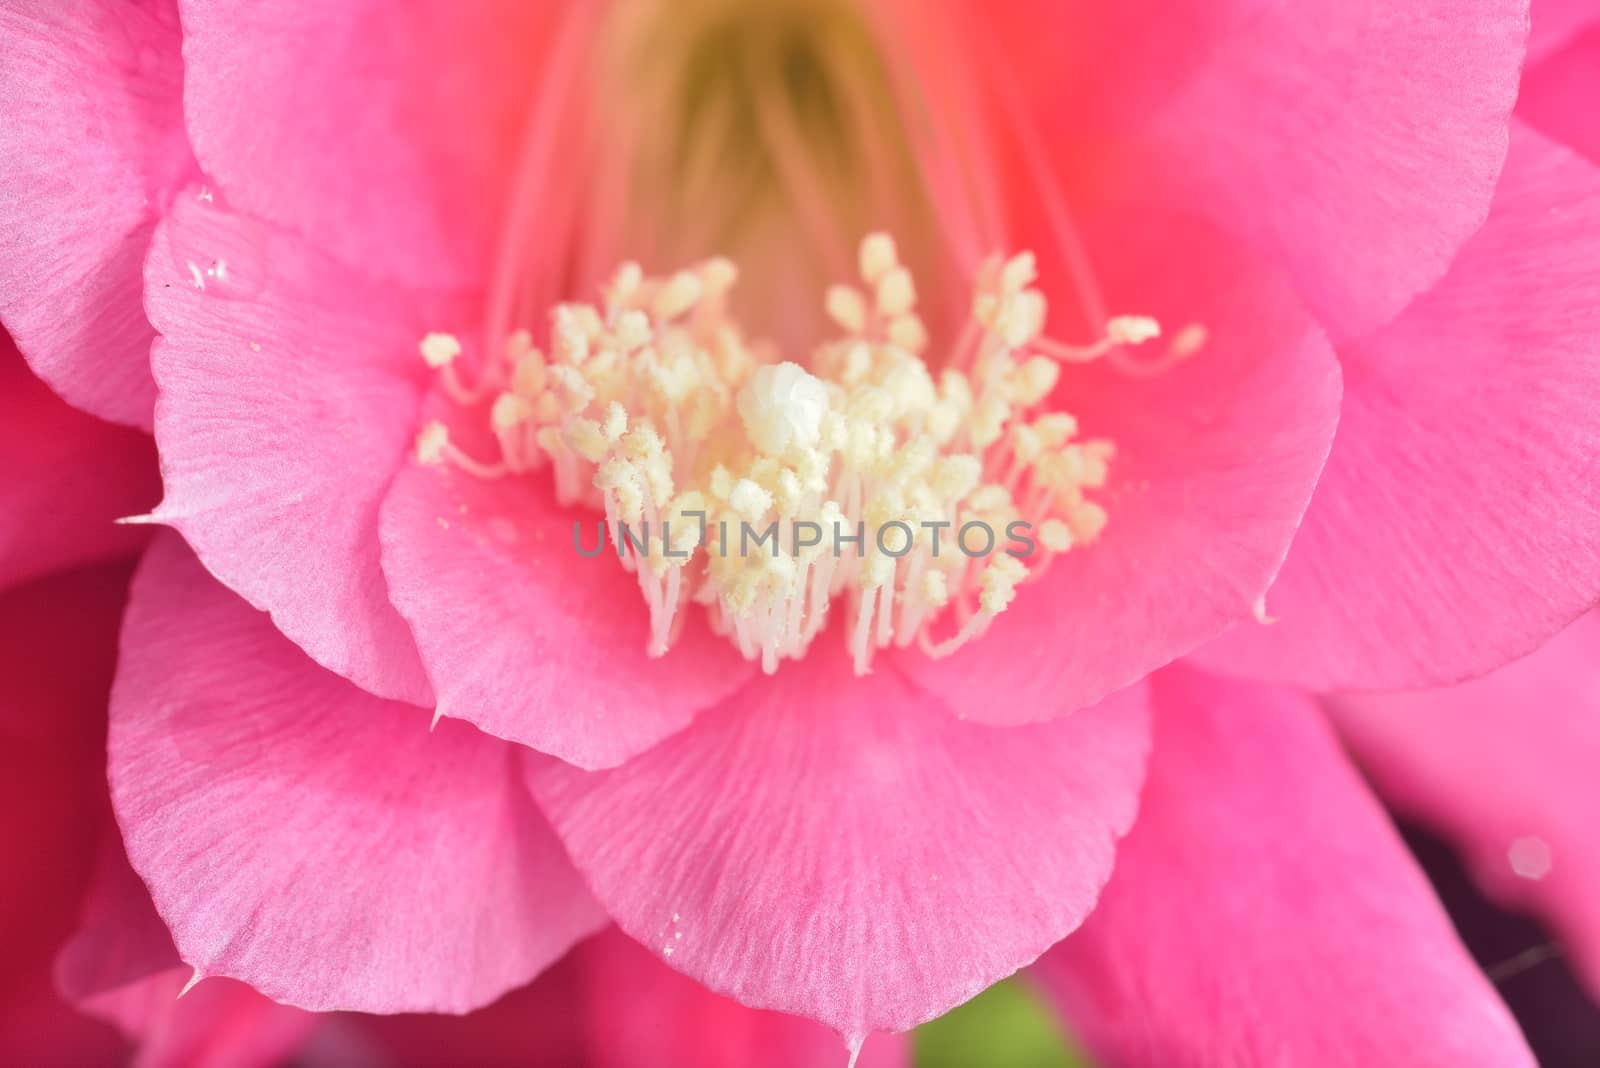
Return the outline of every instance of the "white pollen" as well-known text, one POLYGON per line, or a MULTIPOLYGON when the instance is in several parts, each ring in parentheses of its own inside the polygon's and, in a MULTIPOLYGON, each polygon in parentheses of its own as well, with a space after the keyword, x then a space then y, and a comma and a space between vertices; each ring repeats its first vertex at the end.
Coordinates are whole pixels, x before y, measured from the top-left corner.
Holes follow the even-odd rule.
POLYGON ((462 353, 462 347, 459 341, 453 334, 435 332, 427 334, 419 344, 419 351, 424 361, 429 367, 437 370, 453 362, 462 353))
POLYGON ((1109 320, 1106 325, 1106 337, 1117 344, 1139 344, 1160 336, 1160 326, 1156 320, 1147 316, 1118 316, 1109 320))
POLYGON ((442 422, 432 421, 425 425, 417 436, 415 447, 416 456, 419 462, 429 465, 437 465, 443 461, 444 453, 449 441, 448 430, 442 422))
POLYGON ((738 395, 737 407, 744 428, 752 443, 766 455, 778 456, 792 446, 811 449, 820 441, 821 423, 829 408, 828 392, 822 382, 795 362, 759 367, 738 395))
POLYGON ((866 237, 861 243, 859 255, 859 269, 862 279, 869 285, 876 285, 881 278, 898 264, 898 256, 894 240, 888 234, 874 233, 866 237))
MULTIPOLYGON (((877 650, 915 646, 939 657, 981 637, 1055 555, 1089 549, 1111 518, 1096 498, 1112 474, 1113 443, 1080 436, 1076 418, 1052 407, 1069 390, 1062 366, 1104 360, 1116 371, 1127 347, 1159 335, 1160 325, 1145 316, 1115 316, 1098 339, 1071 344, 1046 335, 1047 308, 1033 255, 991 256, 978 267, 969 318, 947 340, 932 338, 917 310, 917 284, 888 234, 871 234, 858 246, 858 278, 826 290, 822 304, 837 332, 794 361, 768 342, 748 339, 729 308, 737 267, 720 257, 656 278, 629 262, 615 271, 595 302, 552 307, 540 348, 525 329, 513 332, 470 367, 474 382, 453 365, 463 346, 449 334, 428 334, 420 350, 464 418, 484 419, 500 455, 480 460, 452 441, 443 421, 428 422, 416 436, 415 459, 480 478, 547 477, 560 504, 602 515, 614 553, 581 566, 620 567, 634 577, 649 617, 646 652, 666 655, 692 612, 768 674, 798 658, 828 629, 842 637, 857 673, 869 673, 877 650), (1019 521, 1031 527, 1041 551, 1025 559, 1007 555, 1004 535, 1019 521), (967 555, 987 539, 984 559, 967 555), (972 524, 990 530, 972 539, 972 524)), ((1166 357, 1129 362, 1126 374, 1159 374, 1166 357)), ((507 524, 495 532, 505 542, 544 536, 507 524)), ((1197 346, 1204 327, 1181 330, 1172 347, 1197 346)), ((963 307, 940 290, 940 307, 963 307)))

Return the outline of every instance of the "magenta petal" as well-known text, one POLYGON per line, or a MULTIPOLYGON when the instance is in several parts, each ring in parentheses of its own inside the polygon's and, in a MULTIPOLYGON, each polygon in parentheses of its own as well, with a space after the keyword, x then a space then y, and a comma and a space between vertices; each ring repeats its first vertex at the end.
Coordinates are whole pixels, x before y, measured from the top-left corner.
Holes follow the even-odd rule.
POLYGON ((1594 460, 1600 441, 1600 271, 1600 171, 1519 124, 1490 221, 1467 245, 1445 281, 1384 330, 1341 353, 1348 388, 1333 453, 1281 575, 1266 597, 1273 626, 1242 625, 1202 655, 1221 668, 1320 689, 1413 687, 1451 681, 1487 670, 1532 649, 1600 598, 1600 486, 1594 460))
POLYGON ((1594 163, 1600 164, 1600 109, 1595 103, 1600 97, 1600 12, 1594 12, 1591 5, 1592 26, 1526 72, 1517 111, 1517 115, 1552 139, 1573 149, 1594 163))
POLYGON ((1527 0, 1302 0, 1292 4, 1253 0, 1120 0, 1114 4, 1014 0, 1004 5, 977 3, 983 28, 1002 35, 994 66, 1021 83, 1060 174, 1072 182, 1098 172, 1162 176, 1192 204, 1228 229, 1249 236, 1287 265, 1304 298, 1336 338, 1364 332, 1389 319, 1443 273, 1459 245, 1482 223, 1506 149, 1506 124, 1517 90, 1526 30, 1527 0))
MULTIPOLYGON (((1098 542, 1054 560, 1042 581, 1025 585, 984 637, 944 660, 902 657, 903 668, 962 715, 984 722, 1011 724, 1051 718, 1087 704, 1188 652, 1250 614, 1284 559, 1321 470, 1338 418, 1341 384, 1332 350, 1287 285, 1215 229, 1144 206, 1135 215, 1107 215, 1090 235, 1090 253, 1102 267, 1108 300, 1114 308, 1158 315, 1170 334, 1190 323, 1203 323, 1210 337, 1190 359, 1155 377, 1132 377, 1101 366, 1065 373, 1055 400, 1079 418, 1085 436, 1111 438, 1117 449, 1103 502, 1110 520, 1098 542)), ((1073 307, 1065 292, 1057 292, 1052 307, 1073 307)))
POLYGON ((410 463, 397 476, 382 511, 383 564, 395 603, 412 627, 443 713, 582 767, 613 767, 687 725, 695 714, 733 693, 754 671, 726 641, 712 637, 696 610, 680 641, 659 660, 647 657, 648 613, 636 582, 609 552, 584 559, 574 546, 574 523, 581 523, 584 551, 597 544, 596 515, 557 507, 552 486, 544 479, 481 480, 453 470, 410 463))
POLYGON ((1116 871, 1090 921, 1042 959, 1032 972, 1057 999, 1077 1032, 1107 1063, 1147 1065, 1385 1065, 1403 1050, 1405 1063, 1416 1068, 1532 1068, 1534 1061, 1506 1008, 1463 948, 1428 883, 1309 700, 1289 692, 1233 683, 1177 667, 1154 679, 1155 740, 1138 824, 1119 851, 1116 871))
POLYGON ((182 68, 175 2, 162 0, 139 4, 100 0, 59 0, 49 3, 9 4, 0 10, 0 97, 6 116, 0 124, 0 317, 38 374, 71 403, 113 421, 149 428, 155 394, 148 363, 152 331, 143 313, 141 263, 160 208, 193 166, 182 128, 180 105, 182 68))
POLYGON ((151 317, 161 332, 152 359, 162 395, 155 426, 167 494, 157 514, 182 532, 211 572, 261 610, 320 664, 383 696, 429 705, 432 699, 409 632, 387 597, 380 567, 377 523, 380 497, 417 432, 424 364, 416 354, 417 340, 437 325, 424 310, 442 303, 370 283, 306 243, 207 200, 215 194, 188 189, 155 236, 146 270, 151 317))
POLYGON ((505 0, 407 0, 360 0, 331 4, 316 0, 286 0, 265 5, 246 0, 183 2, 186 119, 200 162, 237 206, 296 231, 373 275, 419 284, 474 285, 487 275, 516 162, 524 113, 534 97, 561 5, 505 0))
POLYGON ((1525 0, 1318 0, 1293 4, 1234 4, 1226 30, 1207 46, 1206 61, 1162 111, 1155 134, 1159 164, 1216 217, 1263 244, 1289 264, 1300 292, 1336 338, 1352 337, 1384 322, 1443 274, 1461 243, 1482 224, 1506 151, 1506 124, 1518 87, 1527 23, 1525 0))
POLYGON ((111 1023, 137 1044, 137 1064, 146 1068, 177 1068, 188 1065, 227 1065, 231 1068, 278 1065, 307 1037, 317 1017, 273 1002, 241 983, 216 977, 178 997, 194 974, 181 961, 143 883, 129 866, 114 824, 106 833, 79 927, 56 956, 57 987, 85 1014, 111 1023))
POLYGON ((130 866, 117 828, 108 815, 107 824, 77 928, 57 952, 54 969, 57 986, 65 996, 78 1003, 176 968, 185 971, 169 933, 153 905, 147 888, 130 866))
POLYGON ((374 697, 311 663, 261 616, 210 578, 175 536, 154 543, 135 581, 112 704, 109 757, 113 799, 133 866, 143 876, 184 960, 206 975, 239 978, 276 1000, 310 1009, 467 1011, 530 979, 602 920, 554 837, 522 791, 512 749, 461 724, 443 723, 431 734, 425 711, 374 697))
POLYGON ((146 539, 145 532, 113 523, 116 518, 146 513, 160 495, 154 447, 147 435, 109 424, 69 407, 34 376, 5 335, 0 333, 0 471, 0 589, 61 568, 134 554, 146 539))
POLYGON ((590 773, 539 757, 526 764, 534 793, 591 886, 620 926, 685 974, 750 1006, 810 1016, 855 1041, 874 1031, 903 1031, 958 1004, 1026 964, 1085 918, 1111 869, 1116 841, 1132 822, 1144 762, 1147 722, 1142 689, 1050 724, 1003 730, 960 721, 889 669, 856 679, 837 635, 827 633, 800 664, 788 665, 702 717, 681 733, 617 769, 590 773))
POLYGON ((1590 614, 1533 654, 1480 679, 1456 687, 1415 692, 1342 698, 1334 702, 1335 720, 1358 757, 1391 803, 1462 844, 1484 888, 1509 906, 1537 912, 1559 931, 1593 992, 1600 997, 1600 851, 1592 819, 1600 806, 1600 669, 1600 615, 1590 614))
POLYGON ((129 567, 117 566, 77 570, 0 592, 0 903, 0 947, 5 947, 0 976, 0 1051, 31 1023, 13 1017, 12 1005, 20 1005, 27 988, 48 988, 51 958, 76 925, 80 902, 94 871, 96 838, 105 824, 104 711, 117 651, 117 630, 127 592, 129 567))
POLYGON ((1600 14, 1592 0, 1534 0, 1531 6, 1531 26, 1527 50, 1528 68, 1543 61, 1564 47, 1585 28, 1600 21, 1600 14))
POLYGON ((274 1002, 245 985, 228 979, 212 979, 182 994, 192 975, 186 967, 159 973, 79 1003, 81 1011, 114 1025, 138 1045, 134 1064, 142 1068, 187 1068, 191 1066, 238 1068, 272 1068, 289 1063, 319 1022, 316 1015, 274 1002))
MULTIPOLYGON (((838 1035, 815 1021, 769 1011, 751 1009, 709 990, 663 964, 660 957, 614 929, 587 941, 576 953, 581 966, 589 1063, 595 1068, 747 1068, 813 1068, 822 1064, 842 1068, 846 1054, 838 1035)), ((902 1035, 876 1035, 865 1043, 855 1068, 906 1068, 910 1063, 910 1042, 902 1035)))

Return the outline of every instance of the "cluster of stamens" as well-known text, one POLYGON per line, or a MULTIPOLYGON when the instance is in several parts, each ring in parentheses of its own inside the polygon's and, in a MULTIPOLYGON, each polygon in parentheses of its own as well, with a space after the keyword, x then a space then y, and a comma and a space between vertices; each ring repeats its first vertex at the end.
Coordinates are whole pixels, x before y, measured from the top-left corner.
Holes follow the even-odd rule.
POLYGON ((711 628, 772 673, 783 658, 800 658, 827 623, 830 604, 847 604, 846 636, 858 673, 868 671, 876 649, 916 645, 929 655, 944 656, 979 636, 1054 556, 1094 543, 1109 517, 1091 495, 1105 484, 1114 450, 1110 441, 1081 438, 1073 415, 1041 408, 1057 385, 1061 361, 1092 361, 1159 335, 1155 321, 1139 316, 1114 317, 1094 344, 1074 347, 1045 337, 1046 306, 1031 254, 992 258, 981 267, 968 326, 934 371, 912 277, 887 235, 873 234, 859 246, 860 284, 830 287, 824 307, 841 334, 817 347, 805 367, 745 338, 727 308, 737 269, 721 258, 663 277, 647 277, 631 262, 614 273, 598 305, 570 303, 554 308, 545 349, 525 331, 514 333, 470 387, 456 374, 457 340, 430 334, 420 348, 448 394, 464 404, 485 403, 501 457, 485 462, 455 446, 441 423, 429 423, 417 438, 417 457, 425 463, 450 463, 479 478, 499 478, 549 469, 559 501, 604 512, 610 545, 637 582, 649 612, 652 656, 672 646, 693 604, 701 605, 711 628))

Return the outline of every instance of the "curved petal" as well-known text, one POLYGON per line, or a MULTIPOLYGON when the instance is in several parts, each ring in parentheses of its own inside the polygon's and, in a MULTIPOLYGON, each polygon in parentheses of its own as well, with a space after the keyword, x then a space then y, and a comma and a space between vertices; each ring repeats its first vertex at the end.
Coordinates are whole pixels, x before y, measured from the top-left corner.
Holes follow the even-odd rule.
POLYGON ((210 578, 175 536, 154 543, 135 582, 112 705, 109 751, 113 800, 132 864, 146 882, 184 960, 205 975, 241 979, 275 1000, 310 1009, 467 1011, 530 979, 600 921, 600 916, 547 826, 521 791, 512 749, 461 724, 443 724, 430 735, 424 711, 374 697, 312 664, 260 616, 210 578))
POLYGON ((1600 809, 1600 785, 1594 773, 1600 765, 1600 617, 1592 612, 1533 654, 1484 677, 1456 687, 1407 693, 1342 697, 1331 703, 1336 721, 1351 748, 1393 805, 1461 843, 1484 889, 1509 906, 1536 911, 1561 933, 1590 988, 1600 997, 1600 846, 1596 842, 1591 816, 1600 809))
POLYGON ((155 910, 148 890, 129 864, 118 829, 109 817, 76 929, 56 953, 54 972, 58 989, 76 1003, 129 986, 177 968, 188 978, 192 970, 184 968, 168 931, 155 910))
POLYGON ((316 1015, 273 1002, 240 982, 215 978, 184 992, 192 972, 182 967, 158 973, 79 1003, 80 1011, 112 1024, 137 1044, 135 1063, 143 1068, 181 1068, 185 1066, 216 1065, 231 1068, 268 1068, 292 1062, 292 1056, 309 1037, 319 1022, 316 1015))
POLYGON ((1600 21, 1600 16, 1591 0, 1534 0, 1531 6, 1531 27, 1529 36, 1527 61, 1530 68, 1560 50, 1587 27, 1600 21))
POLYGON ((154 445, 146 435, 108 424, 69 407, 33 375, 5 335, 0 332, 0 468, 6 472, 0 480, 0 589, 59 569, 133 554, 147 541, 145 532, 114 524, 114 519, 147 512, 160 495, 154 445))
POLYGON ((1087 915, 1111 869, 1116 840, 1132 822, 1143 768, 1147 721, 1141 690, 1054 723, 1004 730, 959 721, 889 670, 855 679, 841 643, 824 634, 804 662, 760 680, 682 732, 617 769, 589 773, 540 757, 527 761, 528 781, 579 868, 618 924, 685 974, 752 1007, 776 1009, 821 1020, 854 1044, 874 1031, 903 1031, 959 1003, 1032 960, 1087 915))
POLYGON ((1430 887, 1381 810, 1346 761, 1314 705, 1299 695, 1216 679, 1187 668, 1173 668, 1154 679, 1155 739, 1139 822, 1119 852, 1117 870, 1085 927, 1042 958, 1033 971, 1091 1049, 1111 1063, 1178 1065, 1388 1064, 1399 1049, 1416 1068, 1532 1068, 1534 1062, 1510 1014, 1459 942, 1430 887))
MULTIPOLYGON (((841 1065, 847 1055, 838 1035, 815 1021, 768 1011, 751 1009, 711 991, 667 967, 650 951, 614 929, 589 940, 577 951, 585 994, 583 1003, 589 1061, 593 1068, 674 1068, 692 1063, 697 1068, 744 1068, 753 1064, 769 1068, 813 1068, 818 1065, 841 1065)), ((909 1068, 909 1042, 901 1035, 877 1035, 864 1044, 854 1068, 909 1068)))
POLYGON ((1600 13, 1594 13, 1591 5, 1592 27, 1575 36, 1566 46, 1555 51, 1525 73, 1517 115, 1550 138, 1575 150, 1593 163, 1600 164, 1600 117, 1593 103, 1600 95, 1600 13))
POLYGON ((380 497, 417 431, 424 365, 416 356, 416 341, 444 317, 443 301, 374 285, 298 239, 220 206, 211 191, 189 188, 157 231, 146 268, 150 315, 160 333, 151 357, 162 394, 155 427, 167 494, 156 515, 182 532, 211 572, 261 610, 320 664, 383 696, 428 705, 431 696, 408 629, 387 599, 379 562, 377 515, 380 497))
POLYGON ((200 162, 237 206, 308 237, 371 275, 416 284, 470 285, 485 280, 507 194, 515 175, 520 128, 563 5, 504 0, 485 2, 359 0, 334 5, 306 0, 261 5, 245 0, 184 0, 185 118, 200 162))
POLYGON ((1600 442, 1600 298, 1600 171, 1520 125, 1490 222, 1466 247, 1445 281, 1380 333, 1340 352, 1347 380, 1346 402, 1333 452, 1289 558, 1266 600, 1273 626, 1243 625, 1203 654, 1208 664, 1317 689, 1412 687, 1452 681, 1487 670, 1535 647, 1600 599, 1600 486, 1594 460, 1600 442))
POLYGON ((1385 322, 1442 275, 1461 243, 1482 224, 1506 151, 1506 125, 1517 91, 1527 29, 1527 0, 1310 0, 1289 5, 1248 0, 1137 0, 1113 4, 1062 4, 1038 1, 983 7, 983 24, 999 35, 1002 50, 995 66, 1016 76, 1061 175, 1105 174, 1111 181, 1158 176, 1224 228, 1247 236, 1288 266, 1300 294, 1336 339, 1357 335, 1385 322))
POLYGON ((648 658, 648 617, 634 581, 609 552, 584 559, 574 546, 574 527, 581 523, 584 546, 596 544, 596 516, 558 507, 548 478, 481 480, 455 470, 411 463, 396 478, 382 509, 383 562, 392 598, 416 635, 442 714, 467 720, 485 731, 584 767, 613 767, 686 726, 695 714, 732 694, 754 671, 727 642, 715 638, 697 617, 666 657, 648 658))
MULTIPOLYGON (((1087 234, 1090 254, 1104 268, 1106 297, 1114 310, 1157 314, 1170 333, 1189 323, 1202 323, 1210 336, 1201 351, 1156 377, 1131 376, 1101 365, 1065 371, 1053 402, 1078 417, 1086 437, 1107 437, 1117 446, 1107 489, 1098 496, 1110 520, 1097 542, 1054 559, 1042 580, 1026 585, 983 637, 944 660, 902 657, 904 669, 965 717, 1003 724, 1037 721, 1091 703, 1200 645, 1250 613, 1281 565, 1321 469, 1339 416, 1340 378, 1332 350, 1287 287, 1214 229, 1146 206, 1138 216, 1106 210, 1087 234)), ((1052 254, 1039 256, 1043 278, 1061 279, 1068 269, 1052 254)), ((1072 308, 1058 290, 1051 308, 1072 308)))
POLYGON ((7 4, 0 8, 0 96, 5 103, 6 121, 0 124, 0 317, 38 374, 71 403, 113 421, 149 428, 155 393, 148 362, 152 331, 143 313, 140 265, 159 211, 194 166, 182 128, 180 38, 174 0, 126 3, 109 0, 61 0, 55 3, 7 4))

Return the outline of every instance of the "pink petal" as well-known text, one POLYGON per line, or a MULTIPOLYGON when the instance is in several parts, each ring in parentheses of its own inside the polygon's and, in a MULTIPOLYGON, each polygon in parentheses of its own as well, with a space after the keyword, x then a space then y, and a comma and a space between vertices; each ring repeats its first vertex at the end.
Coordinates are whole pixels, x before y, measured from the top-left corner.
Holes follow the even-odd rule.
POLYGON ((1520 125, 1489 224, 1468 244, 1446 280, 1388 328, 1341 353, 1348 386, 1338 439, 1293 551, 1266 600, 1274 626, 1245 625, 1203 654, 1208 663, 1318 689, 1420 686, 1461 679, 1528 651, 1593 604, 1600 593, 1600 483, 1594 478, 1594 455, 1600 439, 1600 274, 1593 268, 1600 249, 1600 171, 1520 125))
POLYGON ((209 578, 176 537, 154 543, 135 583, 111 713, 110 756, 112 795, 133 866, 144 877, 185 961, 207 975, 241 979, 273 999, 310 1009, 467 1011, 530 979, 598 923, 600 916, 547 828, 519 788, 511 749, 460 724, 442 724, 430 735, 425 712, 375 697, 316 667, 257 614, 209 578))
POLYGON ((1600 20, 1600 14, 1591 0, 1536 0, 1531 6, 1531 28, 1528 42, 1527 61, 1530 69, 1564 47, 1586 27, 1600 20))
POLYGON ((1143 766, 1146 720, 1141 690, 1051 724, 1003 730, 959 721, 888 669, 856 679, 836 635, 823 635, 804 662, 757 682, 671 739, 617 769, 590 773, 542 758, 528 760, 529 782, 577 865, 619 926, 687 975, 750 1006, 817 1018, 854 1042, 875 1031, 903 1031, 946 1010, 1020 968, 1084 919, 1110 871, 1116 841, 1132 821, 1143 766))
POLYGON ((160 494, 153 444, 146 435, 108 424, 69 407, 32 374, 7 337, 0 332, 0 468, 6 472, 0 480, 0 588, 59 569, 133 554, 146 541, 146 534, 133 527, 114 525, 115 518, 148 512, 160 494))
MULTIPOLYGON (((676 1068, 688 1064, 701 1068, 813 1068, 822 1064, 842 1068, 847 1055, 838 1035, 814 1021, 769 1011, 751 1009, 711 991, 665 966, 656 955, 614 929, 587 941, 577 952, 583 971, 589 1062, 596 1068, 676 1068)), ((909 1042, 902 1035, 878 1035, 865 1043, 856 1068, 892 1068, 910 1065, 909 1042)))
MULTIPOLYGON (((1042 720, 1089 704, 1198 646, 1250 613, 1284 558, 1323 464, 1338 416, 1340 376, 1329 345, 1286 287, 1215 230, 1145 204, 1136 216, 1109 209, 1098 215, 1088 243, 1113 310, 1157 314, 1170 335, 1189 323, 1202 323, 1210 334, 1205 346, 1188 360, 1155 377, 1131 377, 1102 366, 1066 373, 1053 401, 1079 417, 1085 437, 1107 436, 1117 445, 1108 488, 1100 497, 1110 521, 1099 541, 1054 560, 1042 581, 1026 585, 984 636, 947 659, 905 658, 904 669, 966 717, 1002 725, 1042 720)), ((1043 278, 1060 280, 1068 271, 1053 255, 1040 255, 1043 278)), ((1053 292, 1052 312, 1076 307, 1069 293, 1053 292)))
POLYGON ((1506 122, 1517 91, 1526 29, 1525 0, 1424 0, 1397 5, 1388 0, 1323 0, 1310 4, 1252 6, 1231 26, 1225 42, 1159 120, 1164 146, 1210 211, 1284 257, 1309 305, 1339 338, 1359 334, 1390 318, 1443 274, 1460 246, 1483 222, 1506 152, 1506 122))
POLYGON ((53 3, 8 5, 0 13, 0 98, 5 102, 6 121, 0 124, 0 317, 39 375, 71 403, 113 421, 149 428, 155 392, 147 364, 152 331, 143 313, 140 265, 161 206, 194 166, 181 125, 180 98, 182 71, 175 3, 170 0, 134 4, 102 0, 59 0, 53 3))
POLYGON ((58 988, 77 1004, 175 969, 182 971, 186 980, 192 972, 183 966, 168 931, 152 904, 148 890, 129 864, 119 833, 107 807, 106 825, 76 931, 62 945, 56 956, 55 971, 58 988))
POLYGON ((1595 665, 1600 646, 1600 615, 1591 613, 1533 654, 1483 678, 1448 689, 1342 698, 1334 703, 1335 718, 1350 746, 1394 805, 1462 843, 1483 887, 1507 905, 1537 912, 1558 928, 1593 991, 1600 995, 1600 848, 1596 842, 1592 816, 1600 809, 1600 672, 1595 665))
POLYGON ((686 726, 695 714, 733 693, 753 672, 728 642, 713 637, 696 614, 680 641, 661 659, 647 657, 648 615, 636 582, 610 553, 584 559, 574 547, 574 523, 582 523, 582 545, 595 545, 597 515, 559 508, 547 479, 480 480, 454 470, 411 463, 398 474, 381 513, 385 569, 394 602, 411 625, 444 713, 583 767, 613 767, 686 726))
POLYGON ((1506 1008, 1462 947, 1424 877, 1309 701, 1291 693, 1229 682, 1177 667, 1155 678, 1156 736, 1139 822, 1119 853, 1116 872, 1089 923, 1041 960, 1034 970, 1092 1051, 1111 1063, 1151 1065, 1374 1065, 1394 1063, 1397 1050, 1416 1068, 1532 1068, 1533 1060, 1506 1008))
POLYGON ((210 571, 258 608, 269 611, 278 627, 324 666, 383 696, 429 705, 432 699, 408 630, 388 600, 379 564, 377 513, 381 494, 417 432, 424 365, 416 353, 417 341, 445 315, 440 301, 373 284, 319 253, 315 246, 221 207, 191 186, 156 233, 146 271, 150 313, 160 333, 152 358, 162 395, 156 427, 167 491, 157 514, 182 532, 210 571))
POLYGON ((1020 81, 1063 176, 1102 171, 1161 176, 1222 226, 1253 239, 1287 265, 1306 302, 1337 338, 1361 333, 1387 320, 1442 275, 1460 244, 1481 225, 1506 151, 1506 124, 1517 90, 1527 25, 1527 0, 1311 0, 1290 4, 1237 0, 1138 0, 1111 4, 1062 4, 1041 1, 982 8, 1003 43, 994 68, 1020 81))
POLYGON ((1600 96, 1600 13, 1593 13, 1591 27, 1526 72, 1518 105, 1518 115, 1548 137, 1573 149, 1595 163, 1600 163, 1600 110, 1594 103, 1600 96))
POLYGON ((137 1068, 187 1068, 199 1065, 233 1068, 267 1068, 292 1062, 292 1055, 301 1048, 320 1020, 316 1015, 273 1002, 242 983, 227 979, 210 979, 180 996, 192 973, 181 966, 92 997, 80 1005, 81 1011, 112 1024, 137 1044, 137 1068))
POLYGON ((480 283, 490 262, 515 167, 524 112, 534 97, 561 6, 508 0, 485 2, 359 0, 332 5, 313 0, 293 0, 265 5, 243 0, 195 3, 182 3, 186 75, 184 109, 199 160, 238 206, 314 239, 338 258, 377 276, 418 283, 454 285, 480 283))

